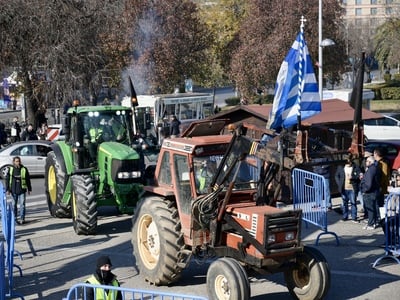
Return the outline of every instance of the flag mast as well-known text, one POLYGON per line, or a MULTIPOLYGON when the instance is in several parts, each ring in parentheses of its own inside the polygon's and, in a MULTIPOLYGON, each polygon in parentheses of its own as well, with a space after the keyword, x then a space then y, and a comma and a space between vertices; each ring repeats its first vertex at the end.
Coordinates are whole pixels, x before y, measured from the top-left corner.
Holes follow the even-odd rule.
POLYGON ((300 31, 300 35, 299 56, 299 62, 298 87, 297 108, 297 130, 301 130, 301 100, 303 92, 303 79, 304 81, 303 75, 304 77, 303 70, 304 58, 303 54, 304 48, 304 24, 307 20, 302 15, 301 17, 300 31))

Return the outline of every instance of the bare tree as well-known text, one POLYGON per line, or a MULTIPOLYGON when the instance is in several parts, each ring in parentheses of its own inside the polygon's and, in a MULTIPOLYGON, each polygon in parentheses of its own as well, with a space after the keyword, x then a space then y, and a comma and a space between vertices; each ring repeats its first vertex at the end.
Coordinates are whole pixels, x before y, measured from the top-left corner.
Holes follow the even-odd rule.
POLYGON ((98 82, 98 71, 108 67, 111 61, 106 51, 114 35, 106 35, 121 24, 120 19, 124 8, 120 1, 82 0, 63 0, 59 1, 43 0, 20 0, 10 1, 0 0, 0 35, 2 43, 0 45, 0 66, 14 66, 19 72, 20 79, 23 83, 28 122, 36 123, 41 117, 48 106, 60 106, 76 98, 83 100, 96 97, 98 82))
MULTIPOLYGON (((299 30, 301 16, 306 17, 305 36, 311 56, 314 62, 318 61, 318 0, 307 1, 291 0, 284 1, 278 0, 267 1, 251 0, 248 4, 248 12, 239 32, 239 41, 233 55, 231 77, 236 83, 241 93, 248 98, 252 97, 256 88, 263 88, 266 84, 275 83, 280 66, 299 30)), ((338 74, 343 70, 346 58, 344 52, 345 47, 339 31, 341 18, 343 11, 338 1, 334 0, 324 0, 323 23, 324 38, 328 37, 335 41, 336 45, 330 49, 328 55, 324 55, 324 73, 333 75, 338 74)))

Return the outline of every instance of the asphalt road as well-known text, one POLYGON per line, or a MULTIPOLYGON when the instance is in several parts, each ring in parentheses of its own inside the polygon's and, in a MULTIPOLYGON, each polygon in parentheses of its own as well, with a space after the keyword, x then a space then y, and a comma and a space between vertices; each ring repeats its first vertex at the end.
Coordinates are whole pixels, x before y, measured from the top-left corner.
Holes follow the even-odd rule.
MULTIPOLYGON (((35 178, 33 182, 33 193, 27 198, 27 223, 17 227, 15 249, 20 253, 22 260, 16 255, 14 263, 22 268, 22 278, 15 268, 14 285, 15 291, 24 295, 26 300, 35 299, 62 299, 73 284, 83 282, 94 270, 95 262, 98 256, 105 254, 110 256, 114 266, 113 270, 124 287, 202 296, 206 297, 206 273, 210 261, 192 261, 189 267, 185 269, 181 280, 172 287, 154 287, 146 283, 136 268, 130 240, 131 216, 125 215, 116 216, 116 211, 112 208, 103 208, 100 212, 97 236, 78 236, 74 233, 71 220, 52 218, 48 212, 44 193, 43 178, 35 178)), ((341 216, 333 211, 328 213, 328 231, 336 233, 339 237, 339 246, 332 234, 323 234, 317 247, 327 257, 331 270, 331 287, 326 298, 330 300, 345 299, 397 299, 400 292, 400 265, 393 260, 385 260, 375 269, 371 267, 374 261, 384 254, 384 250, 378 247, 384 240, 382 230, 364 231, 361 224, 340 222, 341 216)), ((292 299, 287 290, 282 273, 270 276, 250 277, 251 283, 252 299, 258 300, 265 299, 292 299)), ((321 231, 313 225, 303 226, 302 236, 305 244, 313 245, 321 231)), ((334 207, 339 207, 340 199, 333 198, 334 207)))

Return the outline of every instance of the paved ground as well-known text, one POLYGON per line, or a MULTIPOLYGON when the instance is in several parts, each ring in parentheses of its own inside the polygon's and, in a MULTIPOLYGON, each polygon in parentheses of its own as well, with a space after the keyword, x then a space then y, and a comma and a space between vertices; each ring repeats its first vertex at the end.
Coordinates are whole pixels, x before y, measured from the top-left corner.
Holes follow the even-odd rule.
MULTIPOLYGON (((27 224, 17 227, 17 240, 15 246, 23 258, 15 257, 15 263, 22 268, 23 276, 19 276, 18 271, 14 272, 14 284, 16 292, 24 294, 26 300, 35 299, 61 299, 65 297, 70 286, 83 281, 93 272, 96 258, 101 254, 111 255, 114 266, 114 271, 118 276, 123 286, 132 288, 207 296, 205 282, 208 262, 194 261, 183 273, 182 280, 172 287, 154 287, 147 285, 136 269, 130 241, 131 220, 129 216, 111 216, 115 211, 103 211, 99 223, 98 234, 94 236, 75 236, 69 219, 53 219, 49 215, 42 195, 37 195, 29 200, 27 220, 27 224)), ((332 277, 330 290, 326 299, 357 299, 361 300, 374 299, 397 299, 400 292, 400 266, 392 260, 386 260, 375 269, 371 267, 375 260, 384 254, 384 250, 379 247, 385 240, 381 229, 367 231, 362 229, 363 225, 340 221, 341 216, 333 210, 328 215, 328 231, 336 233, 339 237, 339 246, 332 234, 323 234, 317 247, 326 257, 330 265, 332 277)), ((282 274, 256 278, 251 278, 252 299, 292 299, 286 289, 282 274)), ((313 226, 304 226, 302 235, 306 244, 313 245, 321 231, 313 226)), ((334 198, 333 202, 336 208, 340 207, 340 199, 334 198)))

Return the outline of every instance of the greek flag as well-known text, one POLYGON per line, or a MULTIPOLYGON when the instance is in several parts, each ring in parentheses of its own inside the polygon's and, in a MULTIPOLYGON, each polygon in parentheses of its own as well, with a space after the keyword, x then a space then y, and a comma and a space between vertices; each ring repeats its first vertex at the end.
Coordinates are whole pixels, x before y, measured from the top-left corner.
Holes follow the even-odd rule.
POLYGON ((287 128, 296 124, 299 116, 303 120, 321 112, 321 102, 318 90, 318 84, 314 72, 312 61, 308 51, 307 45, 304 39, 302 26, 300 32, 284 60, 279 71, 275 88, 275 94, 272 108, 267 125, 267 128, 278 130, 282 128, 287 128))

